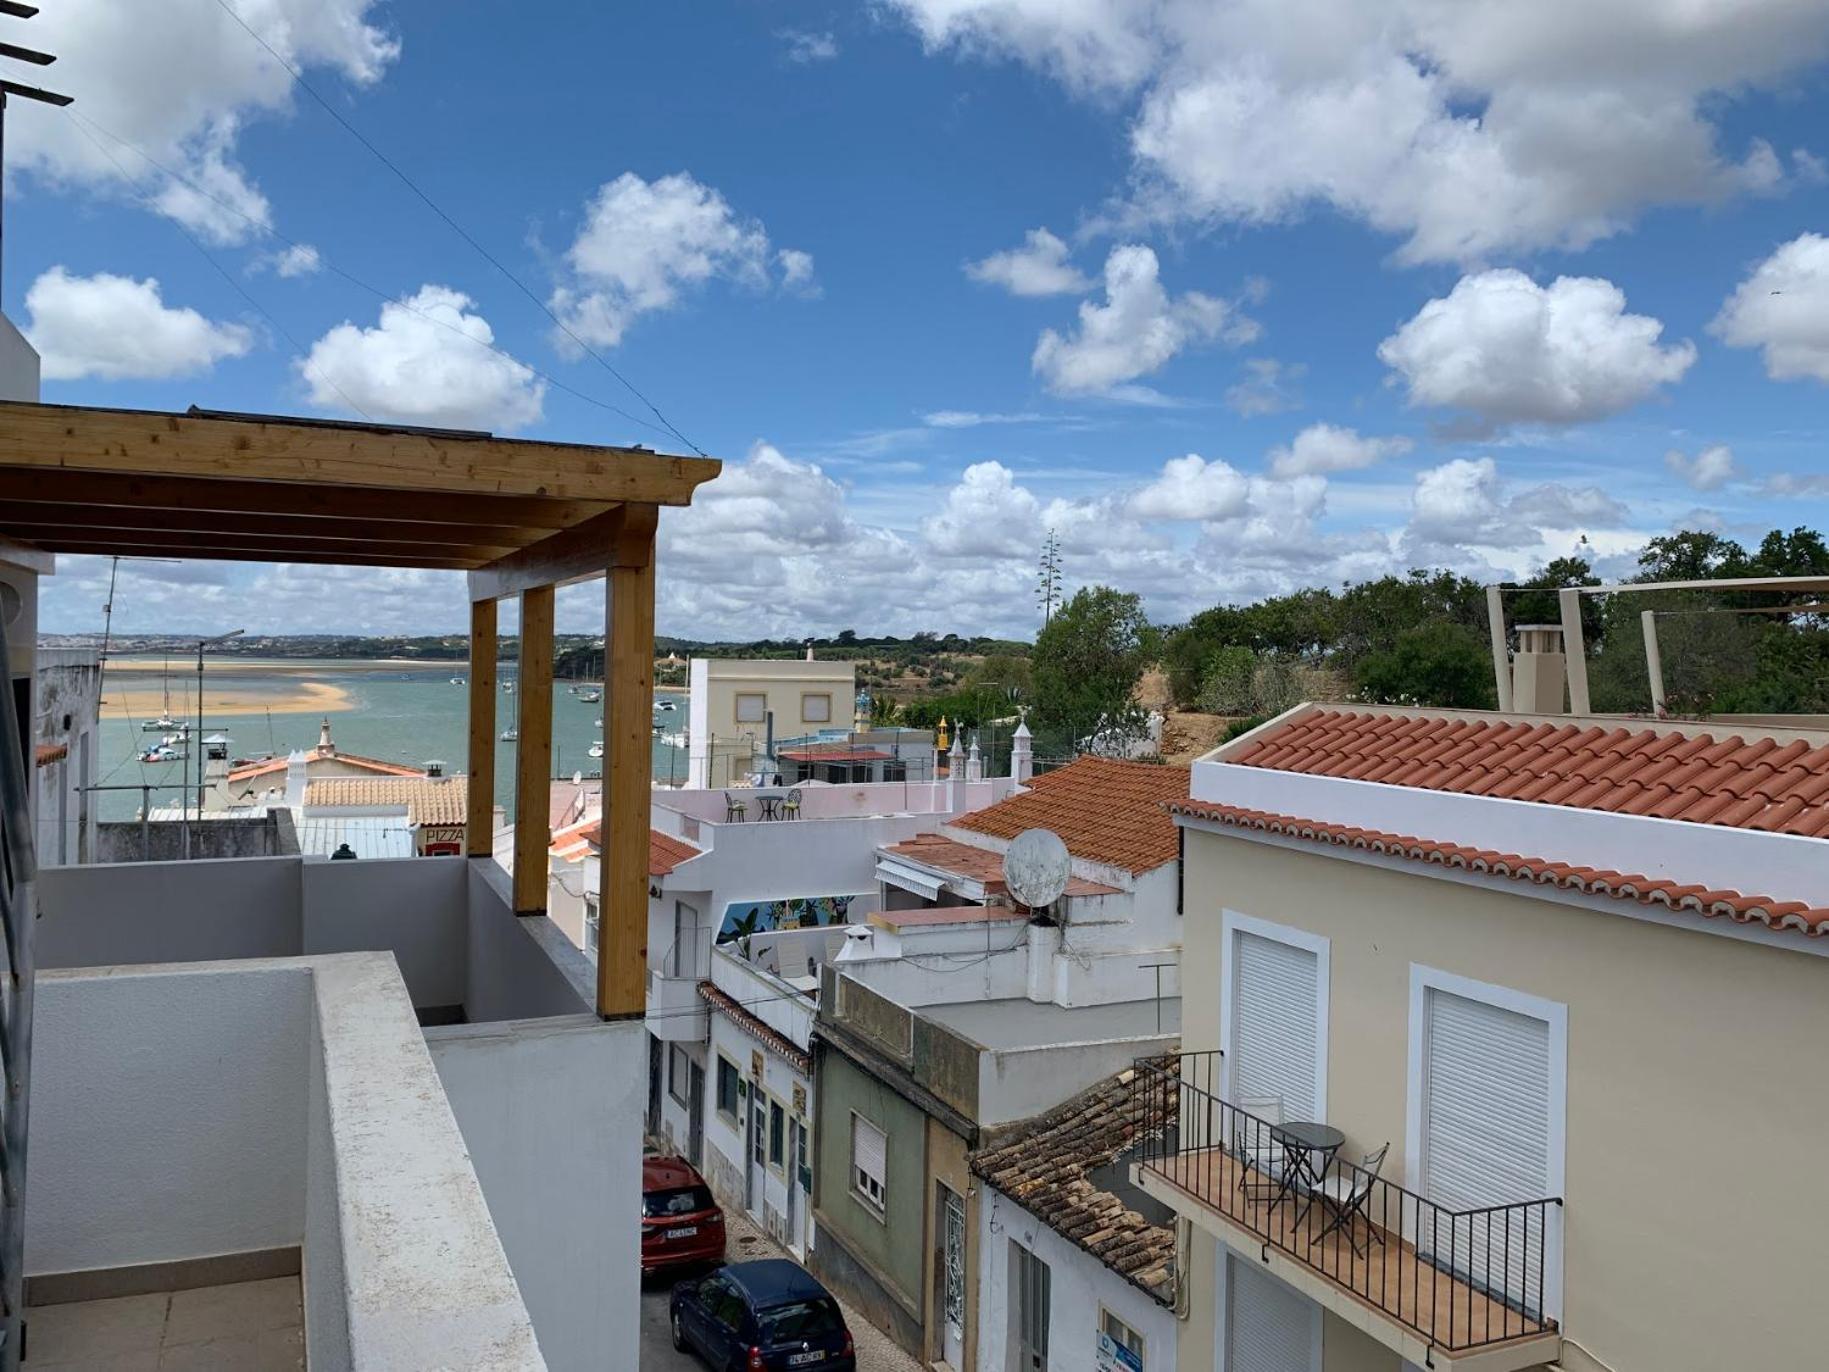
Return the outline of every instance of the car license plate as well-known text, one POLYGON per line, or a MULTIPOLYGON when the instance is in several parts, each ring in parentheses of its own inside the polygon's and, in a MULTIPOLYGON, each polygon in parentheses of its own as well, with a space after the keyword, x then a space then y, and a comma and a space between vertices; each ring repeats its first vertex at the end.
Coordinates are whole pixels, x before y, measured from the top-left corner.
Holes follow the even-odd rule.
POLYGON ((664 1237, 669 1240, 678 1239, 696 1236, 699 1231, 697 1226, 687 1226, 665 1230, 664 1237))
POLYGON ((788 1362, 790 1366, 800 1366, 824 1361, 827 1355, 823 1349, 789 1355, 788 1362))

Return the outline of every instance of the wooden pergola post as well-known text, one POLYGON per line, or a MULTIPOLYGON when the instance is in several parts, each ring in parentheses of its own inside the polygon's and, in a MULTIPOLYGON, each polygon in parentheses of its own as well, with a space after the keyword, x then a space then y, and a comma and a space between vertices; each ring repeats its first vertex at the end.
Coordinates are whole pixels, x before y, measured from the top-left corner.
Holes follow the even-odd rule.
POLYGON ((640 1018, 645 1012, 647 955, 655 594, 654 542, 658 511, 652 506, 624 506, 606 584, 604 726, 605 757, 599 873, 598 1013, 605 1019, 640 1018))
POLYGON ((520 649, 516 799, 513 884, 515 913, 523 915, 543 915, 547 911, 551 837, 550 824, 555 586, 548 584, 526 588, 520 596, 520 649))
POLYGON ((495 738, 498 624, 497 605, 494 600, 478 600, 471 603, 470 647, 468 681, 468 734, 466 831, 465 850, 467 857, 492 857, 495 772, 495 738))

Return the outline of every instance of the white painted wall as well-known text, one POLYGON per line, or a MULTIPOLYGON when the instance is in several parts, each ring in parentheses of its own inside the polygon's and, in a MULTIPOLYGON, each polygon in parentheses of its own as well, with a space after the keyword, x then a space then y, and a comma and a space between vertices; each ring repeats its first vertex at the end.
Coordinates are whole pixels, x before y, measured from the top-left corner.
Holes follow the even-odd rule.
POLYGON ((393 952, 415 1006, 447 1006, 465 1002, 467 967, 467 862, 460 858, 369 859, 358 863, 313 857, 302 860, 304 954, 372 950, 393 952))
MULTIPOLYGON (((708 1105, 715 1115, 715 1064, 720 1053, 735 1064, 746 1083, 745 1107, 753 1110, 753 1100, 762 1099, 765 1109, 770 1099, 779 1102, 787 1120, 798 1118, 809 1133, 807 1152, 811 1162, 812 1094, 810 1079, 725 1015, 713 1012, 710 1026, 712 1070, 707 1079, 708 1105), (760 1095, 751 1070, 755 1054, 761 1054, 763 1065, 760 1095), (806 1101, 806 1112, 796 1118, 793 1107, 795 1086, 799 1087, 806 1101)), ((784 1167, 779 1173, 765 1163, 758 1170, 761 1186, 750 1211, 773 1237, 804 1254, 810 1227, 807 1217, 810 1202, 784 1145, 784 1167)), ((726 1205, 741 1208, 745 1200, 745 1149, 755 1146, 747 1133, 720 1120, 718 1129, 710 1129, 708 1116, 706 1172, 726 1205)))
POLYGON ((26 1268, 32 1274, 138 1265, 297 1245, 304 1232, 307 1078, 314 1023, 311 972, 304 964, 230 964, 189 967, 40 972, 36 984, 26 1268))
POLYGON ((1179 1032, 1161 1035, 1083 1043, 1059 1043, 1027 1048, 981 1052, 979 1060, 978 1124, 987 1128, 1035 1117, 1094 1084, 1131 1066, 1135 1059, 1171 1051, 1179 1042, 1179 1032))
POLYGON ((672 1049, 676 1046, 684 1050, 690 1062, 695 1062, 706 1072, 703 1107, 708 1115, 714 1105, 713 1080, 708 1064, 706 1043, 662 1043, 660 1065, 661 1075, 659 1135, 666 1146, 682 1157, 690 1157, 690 1120, 691 1074, 688 1068, 680 1084, 681 1099, 673 1096, 669 1074, 672 1049))
POLYGON ((37 402, 40 398, 40 359, 36 351, 12 322, 4 314, 0 314, 0 401, 37 402))
POLYGON ((1024 1210, 1002 1192, 986 1183, 979 1202, 977 1326, 979 1344, 976 1365, 978 1372, 1019 1372, 1011 1347, 1010 1242, 1014 1240, 1041 1258, 1050 1268, 1050 1365, 1070 1369, 1094 1368, 1101 1306, 1145 1336, 1144 1372, 1177 1372, 1177 1322, 1172 1311, 1024 1210))
POLYGON ((41 870, 38 886, 40 913, 35 948, 40 968, 57 968, 295 956, 303 952, 301 862, 295 856, 51 867, 41 870))
POLYGON ((591 1014, 563 1018, 428 1029, 425 1036, 549 1366, 555 1369, 603 1369, 626 1351, 633 1367, 633 1331, 639 1326, 639 1224, 640 1164, 647 1071, 646 1035, 638 1023, 604 1024, 591 1014))
POLYGON ((589 977, 589 964, 558 928, 542 916, 523 919, 513 914, 507 874, 491 862, 466 862, 467 874, 467 947, 465 992, 462 999, 471 1022, 501 1021, 576 1014, 594 1007, 594 997, 582 994, 576 977, 589 977), (563 966, 558 958, 567 951, 571 955, 563 966))

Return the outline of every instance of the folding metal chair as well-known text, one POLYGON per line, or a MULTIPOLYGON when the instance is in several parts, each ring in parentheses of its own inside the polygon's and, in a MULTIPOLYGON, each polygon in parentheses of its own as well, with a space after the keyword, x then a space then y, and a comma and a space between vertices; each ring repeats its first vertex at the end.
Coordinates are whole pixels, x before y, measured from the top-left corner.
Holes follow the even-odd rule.
POLYGON ((1356 1254, 1362 1254, 1353 1230, 1354 1216, 1365 1218, 1370 1240, 1382 1245, 1384 1240, 1370 1220, 1366 1208, 1372 1189, 1390 1148, 1388 1140, 1382 1147, 1363 1156, 1360 1166, 1349 1173, 1339 1169, 1332 1171, 1314 1191, 1314 1195, 1331 1213, 1328 1223, 1316 1238, 1317 1244, 1336 1230, 1344 1230, 1356 1254))

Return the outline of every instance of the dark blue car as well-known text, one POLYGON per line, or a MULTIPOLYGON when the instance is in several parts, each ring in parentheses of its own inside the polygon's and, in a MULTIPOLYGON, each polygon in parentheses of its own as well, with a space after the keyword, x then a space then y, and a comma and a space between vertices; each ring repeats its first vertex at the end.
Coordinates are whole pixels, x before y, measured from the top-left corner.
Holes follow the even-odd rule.
POLYGON ((837 1303, 818 1282, 796 1264, 779 1258, 729 1264, 702 1280, 683 1282, 674 1288, 670 1301, 671 1334, 676 1349, 696 1351, 717 1372, 856 1372, 854 1345, 837 1303))

